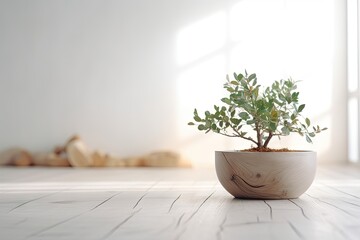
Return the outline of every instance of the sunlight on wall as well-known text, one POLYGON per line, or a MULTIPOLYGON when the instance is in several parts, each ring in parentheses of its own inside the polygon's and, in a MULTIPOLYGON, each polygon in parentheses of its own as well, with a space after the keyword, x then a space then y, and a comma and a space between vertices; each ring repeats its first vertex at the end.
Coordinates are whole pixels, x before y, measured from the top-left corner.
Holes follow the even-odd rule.
POLYGON ((207 60, 181 73, 177 81, 176 90, 177 88, 178 99, 182 99, 178 104, 178 111, 185 114, 179 114, 177 119, 178 123, 178 137, 183 138, 191 137, 195 130, 183 124, 192 120, 192 116, 188 115, 192 114, 195 107, 201 112, 213 108, 214 100, 220 99, 222 96, 219 91, 225 78, 223 74, 225 71, 225 59, 223 55, 218 55, 207 60), (193 106, 195 102, 197 106, 193 106))
MULTIPOLYGON (((334 41, 335 17, 334 1, 319 0, 315 1, 297 1, 291 0, 257 1, 243 0, 232 6, 225 11, 200 20, 192 25, 186 27, 179 32, 177 39, 177 60, 179 64, 179 77, 177 81, 179 130, 178 135, 184 151, 193 156, 213 157, 212 151, 221 149, 210 149, 210 145, 200 145, 205 141, 209 144, 209 135, 205 136, 196 133, 196 129, 184 126, 184 122, 191 120, 194 107, 211 110, 213 104, 218 103, 224 92, 222 86, 226 74, 241 71, 256 72, 260 81, 266 86, 275 80, 291 77, 303 81, 299 84, 302 100, 308 107, 304 113, 321 126, 335 127, 330 113, 334 102, 334 82, 337 75, 334 59, 335 45, 334 41), (196 142, 198 149, 191 148, 191 153, 185 149, 196 142)), ((288 147, 298 149, 309 149, 315 148, 323 158, 331 158, 328 152, 334 142, 331 137, 332 132, 328 131, 316 139, 319 143, 309 147, 302 138, 294 137, 287 138, 286 143, 288 147)), ((240 145, 234 145, 235 141, 223 138, 210 137, 220 146, 226 146, 232 149, 240 145)), ((273 147, 284 146, 284 142, 280 143, 275 140, 273 147)), ((211 145, 217 146, 213 141, 211 145)))
POLYGON ((224 46, 225 42, 226 34, 226 15, 222 11, 211 16, 201 20, 187 27, 180 31, 178 35, 177 44, 177 59, 179 64, 182 65, 191 63, 193 61, 212 53, 214 51, 224 46))
POLYGON ((273 1, 261 1, 261 6, 258 1, 242 1, 234 5, 229 12, 230 40, 233 45, 229 53, 231 71, 244 71, 244 67, 250 72, 255 72, 260 76, 267 76, 262 81, 267 79, 271 81, 275 79, 283 77, 278 75, 283 71, 286 61, 284 48, 284 27, 286 23, 284 20, 284 11, 285 5, 283 0, 277 0, 273 1))
POLYGON ((347 30, 348 38, 348 80, 348 157, 351 162, 358 162, 360 157, 359 148, 359 92, 358 87, 359 83, 359 66, 358 57, 359 53, 358 44, 358 28, 359 24, 358 19, 358 6, 356 0, 348 0, 347 3, 347 18, 348 26, 347 30))
POLYGON ((359 141, 358 136, 359 129, 358 128, 359 119, 358 118, 358 100, 355 98, 350 98, 348 104, 348 124, 349 128, 348 137, 348 157, 351 162, 357 162, 358 160, 358 153, 359 155, 358 149, 359 145, 358 144, 359 141))
POLYGON ((229 11, 230 29, 230 38, 232 42, 248 40, 257 43, 267 44, 268 42, 275 43, 275 41, 279 36, 283 35, 281 26, 287 22, 284 19, 284 13, 283 9, 285 5, 283 0, 261 1, 242 1, 234 5, 229 11))

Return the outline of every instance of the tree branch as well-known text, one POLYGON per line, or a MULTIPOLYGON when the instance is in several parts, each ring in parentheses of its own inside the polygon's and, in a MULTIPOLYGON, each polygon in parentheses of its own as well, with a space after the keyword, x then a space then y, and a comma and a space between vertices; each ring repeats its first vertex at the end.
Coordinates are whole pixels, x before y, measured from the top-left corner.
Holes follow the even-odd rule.
POLYGON ((235 135, 231 135, 219 132, 218 134, 219 134, 229 137, 239 137, 241 136, 235 135))
POLYGON ((239 137, 244 139, 247 140, 248 140, 256 144, 257 146, 258 144, 256 141, 249 137, 248 139, 248 137, 240 136, 239 137))
POLYGON ((257 146, 258 144, 258 143, 250 137, 246 137, 241 135, 238 131, 237 129, 232 126, 231 127, 236 134, 237 132, 237 136, 244 139, 252 142, 256 144, 257 146))

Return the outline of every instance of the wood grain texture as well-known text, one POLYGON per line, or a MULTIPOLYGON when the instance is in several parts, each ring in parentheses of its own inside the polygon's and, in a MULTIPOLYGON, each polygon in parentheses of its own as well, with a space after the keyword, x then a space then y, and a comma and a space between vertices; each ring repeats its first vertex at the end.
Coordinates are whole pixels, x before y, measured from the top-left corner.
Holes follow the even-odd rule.
POLYGON ((226 190, 235 197, 240 198, 273 199, 282 199, 297 198, 309 188, 314 179, 316 168, 316 152, 255 152, 217 151, 215 154, 216 170, 219 180, 226 190))
POLYGON ((25 169, 11 168, 0 168, 0 240, 6 240, 65 240, 90 239, 88 240, 143 239, 167 240, 172 239, 186 240, 205 239, 213 240, 248 239, 320 240, 325 239, 358 240, 360 235, 360 169, 355 167, 336 166, 332 167, 320 167, 314 182, 307 192, 297 199, 269 200, 235 199, 218 182, 214 170, 186 169, 109 169, 29 168, 25 169))

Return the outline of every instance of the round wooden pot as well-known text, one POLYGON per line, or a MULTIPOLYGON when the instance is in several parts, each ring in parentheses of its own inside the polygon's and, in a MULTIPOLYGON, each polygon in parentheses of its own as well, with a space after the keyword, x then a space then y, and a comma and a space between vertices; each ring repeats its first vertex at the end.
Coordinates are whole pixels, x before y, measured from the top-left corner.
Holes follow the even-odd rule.
POLYGON ((253 152, 231 151, 215 151, 215 157, 216 173, 221 184, 230 194, 237 198, 272 199, 282 199, 297 198, 309 188, 315 176, 316 168, 316 152, 310 151, 286 152, 253 152))

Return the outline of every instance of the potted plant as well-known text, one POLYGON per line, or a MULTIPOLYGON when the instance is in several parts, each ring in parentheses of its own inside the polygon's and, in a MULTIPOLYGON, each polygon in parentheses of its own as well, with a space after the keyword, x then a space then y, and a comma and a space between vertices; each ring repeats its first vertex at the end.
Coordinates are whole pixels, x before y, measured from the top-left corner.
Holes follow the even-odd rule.
POLYGON ((194 122, 189 122, 188 125, 196 125, 198 129, 207 133, 211 131, 229 137, 237 137, 251 142, 252 148, 235 151, 215 151, 215 163, 218 179, 225 189, 236 198, 282 199, 297 198, 309 188, 314 178, 316 169, 316 152, 311 151, 282 149, 269 149, 269 144, 273 138, 287 136, 291 133, 297 133, 311 143, 314 136, 327 128, 311 127, 311 121, 302 115, 305 105, 298 102, 299 92, 296 91, 298 82, 291 79, 276 81, 270 86, 264 89, 258 84, 257 77, 255 73, 249 75, 245 70, 244 74, 234 74, 234 79, 230 80, 229 75, 224 86, 229 96, 221 99, 225 106, 214 105, 214 110, 205 112, 203 116, 199 115, 197 109, 194 110, 194 122))

